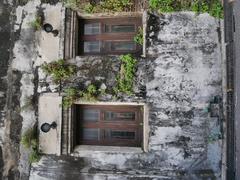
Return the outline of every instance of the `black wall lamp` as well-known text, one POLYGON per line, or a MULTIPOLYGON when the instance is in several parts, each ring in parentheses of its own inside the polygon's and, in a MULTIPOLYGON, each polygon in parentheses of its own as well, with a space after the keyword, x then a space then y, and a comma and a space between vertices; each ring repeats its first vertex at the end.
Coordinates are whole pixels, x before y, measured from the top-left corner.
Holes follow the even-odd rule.
POLYGON ((52 122, 51 124, 47 123, 43 123, 40 128, 42 132, 46 133, 50 131, 50 129, 56 129, 57 125, 56 122, 52 122))
POLYGON ((52 33, 54 36, 55 38, 59 33, 59 31, 55 29, 56 30, 53 30, 53 26, 51 24, 47 23, 43 25, 43 29, 48 33, 52 33))

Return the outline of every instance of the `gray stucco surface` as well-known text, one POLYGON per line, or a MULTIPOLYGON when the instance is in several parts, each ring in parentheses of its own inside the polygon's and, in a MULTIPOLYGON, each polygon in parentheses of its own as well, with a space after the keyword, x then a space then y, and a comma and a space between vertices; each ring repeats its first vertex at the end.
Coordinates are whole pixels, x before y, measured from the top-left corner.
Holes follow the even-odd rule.
MULTIPOLYGON (((135 88, 136 96, 120 95, 117 99, 110 94, 100 97, 100 101, 113 101, 144 102, 150 107, 149 122, 150 128, 148 148, 149 152, 136 154, 128 153, 108 153, 100 152, 75 154, 76 158, 52 157, 45 156, 40 163, 33 166, 30 179, 34 180, 43 179, 67 179, 68 175, 74 179, 192 179, 220 179, 221 175, 222 121, 222 89, 221 50, 220 43, 221 35, 219 21, 206 14, 197 16, 193 13, 187 12, 164 15, 149 15, 148 19, 147 40, 147 58, 138 58, 138 70, 136 76, 135 88)), ((110 89, 115 85, 115 78, 120 66, 118 57, 78 57, 68 61, 77 64, 79 68, 78 75, 71 82, 64 85, 65 87, 72 86, 81 88, 92 83, 103 84, 110 89)), ((43 92, 55 91, 49 78, 41 78, 38 91, 43 92)))
MULTIPOLYGON (((4 126, 4 120, 6 117, 6 113, 7 93, 7 72, 9 60, 10 52, 9 53, 10 43, 10 33, 11 25, 9 20, 10 18, 10 5, 7 3, 0 2, 0 21, 1 25, 0 32, 0 68, 0 117, 0 124, 1 130, 4 126), (7 42, 5 43, 2 42, 7 42)), ((0 142, 1 142, 0 149, 0 177, 2 177, 3 173, 3 165, 2 142, 2 138, 3 138, 1 135, 0 142)), ((3 135, 4 131, 2 129, 1 131, 0 131, 2 136, 3 135)))
MULTIPOLYGON (((138 68, 135 80, 134 95, 128 96, 121 94, 117 98, 111 95, 111 90, 115 85, 115 78, 121 66, 118 57, 111 56, 103 57, 78 57, 67 61, 78 64, 78 75, 69 82, 64 84, 65 88, 71 86, 83 88, 89 84, 94 83, 108 88, 107 94, 99 98, 100 101, 143 102, 149 106, 149 124, 150 128, 148 148, 150 152, 142 153, 106 153, 102 152, 74 153, 75 157, 57 156, 43 156, 40 162, 29 168, 28 158, 29 152, 19 144, 21 133, 36 122, 38 113, 37 104, 37 99, 40 93, 49 92, 56 92, 57 86, 41 70, 40 65, 46 60, 38 41, 44 39, 42 30, 35 32, 28 24, 34 20, 37 10, 46 11, 61 11, 62 15, 58 20, 64 22, 64 9, 60 3, 55 5, 43 4, 39 0, 29 1, 25 6, 18 6, 15 13, 16 17, 13 29, 15 33, 15 44, 11 46, 9 42, 12 24, 9 10, 13 11, 11 2, 0 3, 0 21, 5 26, 0 28, 1 40, 7 42, 0 46, 1 55, 0 84, 0 146, 3 147, 1 155, 4 161, 0 163, 0 173, 6 179, 27 179, 30 168, 30 180, 68 180, 117 179, 122 180, 129 179, 133 180, 140 179, 148 180, 169 179, 182 179, 186 180, 203 179, 220 179, 221 174, 222 120, 222 109, 221 105, 222 95, 221 78, 222 80, 220 44, 221 35, 218 21, 206 14, 197 16, 189 12, 164 15, 148 15, 147 44, 147 58, 138 58, 138 68), (9 48, 9 53, 5 50, 9 48)), ((54 52, 61 58, 63 51, 60 47, 59 52, 54 52)), ((63 42, 62 36, 58 36, 59 44, 63 42)), ((63 25, 59 28, 64 32, 63 25)))

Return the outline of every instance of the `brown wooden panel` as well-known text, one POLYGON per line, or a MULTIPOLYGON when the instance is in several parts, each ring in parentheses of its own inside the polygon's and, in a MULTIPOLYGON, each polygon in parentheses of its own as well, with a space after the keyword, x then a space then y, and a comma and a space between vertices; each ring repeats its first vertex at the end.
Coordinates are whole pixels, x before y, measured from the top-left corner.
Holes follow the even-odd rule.
POLYGON ((103 41, 127 41, 133 39, 133 38, 135 34, 135 33, 107 33, 108 34, 94 35, 86 35, 82 36, 81 40, 84 41, 98 41, 96 40, 103 41))
POLYGON ((114 18, 93 19, 80 19, 79 22, 79 41, 78 48, 79 54, 89 55, 106 54, 116 54, 132 53, 134 54, 141 53, 141 48, 143 48, 135 43, 135 45, 134 49, 122 50, 114 50, 107 45, 106 46, 106 42, 123 41, 134 42, 133 40, 135 35, 137 34, 138 30, 142 25, 142 21, 140 17, 133 17, 119 18, 114 18), (117 25, 129 25, 131 24, 135 26, 135 32, 105 32, 105 25, 110 25, 108 26, 117 25), (89 24, 92 23, 100 23, 101 29, 101 30, 100 34, 94 35, 84 35, 84 24, 89 24), (84 52, 84 48, 83 45, 84 41, 100 41, 101 43, 101 48, 100 52, 84 52))
POLYGON ((99 145, 123 146, 141 146, 142 138, 142 117, 141 113, 140 106, 110 106, 102 105, 104 106, 96 105, 76 105, 77 112, 77 116, 76 121, 78 121, 77 126, 78 131, 76 136, 78 144, 94 145, 92 144, 99 145), (119 120, 105 121, 104 118, 104 113, 105 111, 120 112, 134 112, 135 114, 135 119, 130 121, 119 120), (83 117, 83 111, 87 109, 93 109, 100 110, 101 112, 100 118, 98 121, 94 122, 84 121, 82 117, 83 117), (94 140, 86 140, 82 139, 83 137, 83 130, 86 129, 100 129, 100 138, 98 141, 94 140), (132 134, 134 131, 135 137, 134 139, 125 139, 131 137, 126 136, 115 138, 110 138, 111 133, 114 133, 115 130, 115 135, 119 133, 123 135, 132 134), (128 132, 133 132, 131 133, 126 133, 128 132))

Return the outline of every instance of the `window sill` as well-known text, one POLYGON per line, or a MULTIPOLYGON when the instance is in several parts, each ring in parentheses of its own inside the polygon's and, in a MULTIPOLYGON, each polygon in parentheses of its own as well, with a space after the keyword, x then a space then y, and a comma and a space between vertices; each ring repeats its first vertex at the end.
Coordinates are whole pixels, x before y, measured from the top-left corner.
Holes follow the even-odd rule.
POLYGON ((134 153, 134 154, 138 153, 142 153, 144 152, 142 148, 138 147, 127 147, 109 146, 103 146, 85 145, 79 145, 74 148, 73 156, 78 155, 83 156, 87 154, 92 154, 92 152, 102 152, 106 153, 109 152, 114 153, 112 152, 119 153, 134 153))

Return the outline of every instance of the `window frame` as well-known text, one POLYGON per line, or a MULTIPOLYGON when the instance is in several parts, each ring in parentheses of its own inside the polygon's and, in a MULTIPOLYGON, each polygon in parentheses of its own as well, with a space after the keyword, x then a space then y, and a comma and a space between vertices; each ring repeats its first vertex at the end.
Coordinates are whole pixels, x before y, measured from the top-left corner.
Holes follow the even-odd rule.
POLYGON ((141 115, 143 113, 142 110, 141 106, 116 106, 112 107, 104 105, 75 105, 74 109, 76 110, 76 115, 75 119, 76 123, 75 126, 77 129, 90 128, 99 128, 100 134, 100 140, 84 140, 82 139, 78 141, 79 135, 76 130, 76 141, 76 145, 92 145, 99 146, 97 145, 104 146, 116 146, 137 147, 142 147, 143 145, 143 119, 141 115), (107 111, 105 110, 110 110, 116 112, 125 112, 123 111, 131 112, 135 112, 135 120, 133 121, 122 121, 124 120, 116 121, 104 121, 104 111, 107 111), (98 122, 83 122, 79 116, 79 112, 77 112, 76 108, 89 109, 89 108, 96 109, 101 109, 100 112, 100 118, 98 122), (107 130, 112 131, 110 130, 121 131, 125 131, 134 132, 135 134, 135 139, 124 139, 124 140, 116 138, 107 139, 104 134, 107 130))
POLYGON ((142 21, 141 17, 118 17, 114 18, 107 18, 91 19, 87 19, 79 18, 78 43, 78 55, 118 55, 126 53, 140 54, 142 49, 142 46, 135 43, 133 39, 134 37, 138 32, 139 27, 142 27, 142 21), (133 50, 115 50, 115 51, 108 47, 107 46, 107 42, 134 42, 135 46, 133 50), (109 25, 111 30, 113 25, 134 25, 135 27, 135 32, 124 32, 120 33, 114 32, 105 32, 105 25, 109 25), (84 41, 100 41, 100 52, 84 52, 84 41), (84 25, 87 24, 94 24, 99 22, 100 26, 100 34, 88 35, 84 35, 84 25))

